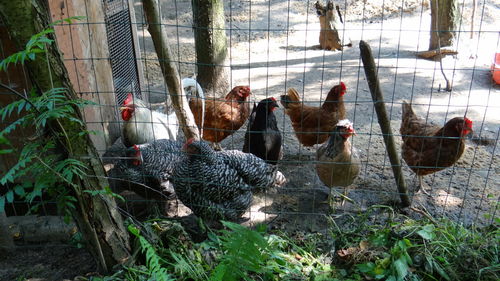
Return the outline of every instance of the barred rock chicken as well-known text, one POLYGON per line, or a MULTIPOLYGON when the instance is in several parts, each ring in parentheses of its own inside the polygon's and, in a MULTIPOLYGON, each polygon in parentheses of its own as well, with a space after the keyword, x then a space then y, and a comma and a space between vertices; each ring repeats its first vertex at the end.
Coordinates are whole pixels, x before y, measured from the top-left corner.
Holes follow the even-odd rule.
POLYGON ((340 84, 333 87, 329 92, 324 102, 321 107, 314 107, 303 104, 300 99, 298 92, 292 88, 289 89, 287 95, 281 95, 281 102, 285 109, 285 113, 289 116, 296 135, 300 143, 306 146, 311 146, 323 143, 327 140, 330 133, 334 128, 338 121, 344 119, 346 114, 343 97, 346 91, 346 86, 342 81, 340 84))
POLYGON ((251 153, 271 164, 276 164, 282 157, 282 138, 281 133, 278 128, 276 117, 274 113, 274 110, 279 107, 275 98, 274 97, 261 100, 257 106, 255 104, 249 119, 244 145, 242 152, 251 153))
POLYGON ((410 104, 403 102, 402 111, 402 121, 400 129, 400 133, 403 141, 402 146, 402 156, 407 164, 418 177, 419 183, 417 191, 421 189, 424 194, 430 195, 423 189, 422 182, 422 177, 444 169, 453 165, 460 158, 464 151, 465 147, 464 137, 472 132, 472 121, 465 117, 456 117, 451 119, 442 127, 427 124, 426 121, 416 116, 410 104))
POLYGON ((203 112, 202 107, 203 98, 191 98, 189 101, 189 105, 194 116, 197 126, 202 129, 203 139, 217 144, 240 128, 248 118, 250 113, 249 103, 246 101, 251 93, 250 88, 246 86, 236 86, 226 95, 225 100, 206 99, 205 104, 205 112, 203 126, 202 125, 203 112))
POLYGON ((196 141, 190 138, 184 146, 185 154, 182 161, 176 165, 172 179, 177 197, 199 217, 207 219, 225 219, 237 221, 250 205, 252 201, 252 192, 261 191, 274 186, 281 186, 287 181, 282 173, 277 170, 276 166, 269 165, 263 160, 251 154, 234 150, 222 151, 214 151, 206 141, 196 141))
MULTIPOLYGON (((317 162, 316 167, 317 173, 322 182, 329 187, 341 186, 345 188, 343 198, 346 198, 347 187, 353 183, 354 179, 358 176, 360 168, 360 163, 359 158, 355 150, 351 145, 349 139, 355 132, 352 124, 349 120, 346 119, 339 121, 331 133, 328 141, 318 148, 317 153, 317 162)), ((342 199, 342 204, 345 202, 342 199)))
POLYGON ((123 142, 126 147, 130 147, 135 144, 142 144, 161 139, 176 139, 179 126, 175 113, 168 114, 168 115, 158 112, 149 109, 147 105, 142 100, 133 97, 133 96, 130 92, 120 109, 122 119, 124 120, 123 131, 123 142))
POLYGON ((156 198, 154 199, 164 200, 163 196, 168 196, 174 193, 169 181, 175 166, 181 158, 182 154, 182 142, 170 140, 162 139, 148 143, 139 145, 134 145, 126 150, 125 154, 126 158, 116 164, 116 168, 113 176, 120 178, 130 183, 129 189, 141 196, 147 199, 156 198))

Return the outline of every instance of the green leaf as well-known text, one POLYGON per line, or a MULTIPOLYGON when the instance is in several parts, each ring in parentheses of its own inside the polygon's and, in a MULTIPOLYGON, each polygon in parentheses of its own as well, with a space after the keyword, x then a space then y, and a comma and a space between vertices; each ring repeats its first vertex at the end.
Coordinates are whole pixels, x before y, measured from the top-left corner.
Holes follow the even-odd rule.
POLYGON ((356 265, 357 269, 361 272, 363 273, 367 273, 372 272, 375 268, 375 264, 372 262, 366 262, 368 263, 358 264, 356 265))
POLYGON ((20 185, 16 185, 14 188, 14 190, 15 194, 16 194, 22 197, 23 195, 24 197, 25 193, 24 186, 20 185))
POLYGON ((408 273, 408 270, 409 268, 404 258, 400 258, 393 262, 394 268, 395 268, 398 275, 398 280, 404 280, 404 279, 408 273))
POLYGON ((451 280, 451 278, 449 276, 441 266, 440 264, 433 260, 432 262, 433 264, 433 268, 436 269, 436 270, 440 276, 447 280, 451 280))
POLYGON ((128 227, 129 232, 133 234, 134 236, 139 237, 139 233, 140 233, 139 229, 135 226, 131 224, 128 227))
POLYGON ((12 149, 0 149, 0 155, 3 154, 8 154, 14 152, 14 150, 12 149))
POLYGON ((9 190, 5 195, 6 199, 8 203, 12 203, 14 200, 14 192, 11 190, 9 190))
POLYGON ((435 229, 434 225, 430 224, 429 224, 427 225, 426 225, 420 230, 416 232, 416 233, 424 239, 427 240, 432 240, 435 238, 434 229, 435 229))
POLYGON ((391 276, 387 276, 389 277, 384 281, 397 281, 396 277, 392 275, 391 276))

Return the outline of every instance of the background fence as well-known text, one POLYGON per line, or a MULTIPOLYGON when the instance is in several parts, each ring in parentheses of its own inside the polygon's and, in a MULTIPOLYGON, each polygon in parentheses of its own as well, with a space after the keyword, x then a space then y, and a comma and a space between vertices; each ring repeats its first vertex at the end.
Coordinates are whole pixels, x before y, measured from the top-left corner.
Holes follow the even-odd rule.
MULTIPOLYGON (((500 132, 500 89, 491 82, 490 65, 500 45, 498 14, 500 7, 492 1, 478 1, 474 23, 471 27, 472 4, 467 1, 459 1, 460 14, 455 47, 459 54, 442 59, 444 71, 453 85, 453 92, 441 91, 445 86, 439 62, 420 59, 414 53, 428 49, 430 33, 430 17, 429 2, 425 0, 405 1, 338 1, 344 15, 345 29, 341 31, 354 45, 341 51, 327 51, 318 49, 319 23, 312 1, 275 0, 271 1, 225 1, 226 31, 228 42, 231 87, 238 85, 249 85, 252 90, 251 103, 270 97, 280 98, 290 86, 296 88, 307 105, 320 105, 331 87, 342 81, 348 86, 344 97, 348 118, 353 122, 357 135, 352 138, 352 144, 360 152, 361 172, 350 189, 349 195, 356 203, 339 206, 335 213, 362 210, 374 204, 391 204, 399 198, 361 62, 358 45, 362 39, 372 46, 378 68, 378 73, 398 149, 400 144, 401 105, 404 100, 412 101, 415 112, 430 123, 441 125, 453 117, 466 115, 473 121, 474 133, 467 139, 465 152, 459 161, 451 167, 424 178, 431 196, 410 192, 413 205, 435 216, 444 216, 468 224, 489 225, 498 213, 500 190, 498 139, 500 132)), ((87 28, 89 39, 104 48, 109 48, 108 57, 93 53, 77 56, 65 53, 66 62, 88 62, 95 68, 99 62, 110 62, 114 89, 110 91, 98 86, 85 90, 85 80, 74 82, 84 98, 98 98, 99 108, 86 112, 86 121, 98 130, 110 133, 95 138, 103 155, 120 134, 118 108, 128 92, 141 93, 154 109, 163 110, 168 96, 140 1, 104 1, 104 21, 90 22, 89 8, 81 10, 88 19, 73 24, 87 28), (90 35, 92 27, 106 30, 107 42, 98 42, 90 35), (116 10, 118 6, 127 10, 116 10)), ((275 112, 284 142, 284 156, 278 166, 289 182, 277 191, 256 195, 249 213, 250 223, 266 221, 292 228, 313 230, 325 224, 325 215, 332 212, 324 202, 329 190, 319 179, 315 171, 316 148, 303 147, 297 140, 289 119, 281 108, 275 112)), ((161 12, 181 78, 196 75, 196 61, 192 23, 191 1, 160 1, 161 12)), ((246 125, 221 143, 223 148, 241 150, 246 129, 246 125)), ((411 192, 416 184, 415 174, 403 163, 404 176, 411 192)), ((121 209, 133 215, 138 215, 134 200, 144 201, 133 197, 121 209)), ((187 214, 185 209, 173 208, 168 211, 171 216, 187 214)), ((89 74, 99 86, 99 72, 89 74)), ((104 161, 120 160, 107 157, 104 161)))

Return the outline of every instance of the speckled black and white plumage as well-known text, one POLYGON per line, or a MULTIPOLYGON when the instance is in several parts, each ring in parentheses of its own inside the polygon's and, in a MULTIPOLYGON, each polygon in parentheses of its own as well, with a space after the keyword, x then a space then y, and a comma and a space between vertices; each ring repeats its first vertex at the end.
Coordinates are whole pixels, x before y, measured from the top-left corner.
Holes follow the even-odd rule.
POLYGON ((270 187, 283 185, 286 181, 282 173, 278 171, 276 167, 268 164, 263 160, 252 154, 234 150, 224 151, 214 151, 206 141, 189 141, 185 146, 185 154, 182 161, 175 168, 173 174, 172 181, 178 198, 198 216, 207 219, 217 219, 238 220, 250 205, 252 201, 252 192, 265 190, 270 187))
MULTIPOLYGON (((176 165, 182 157, 181 149, 183 145, 182 142, 164 139, 160 139, 149 143, 134 146, 127 149, 125 153, 126 158, 116 164, 117 168, 120 173, 119 177, 131 183, 148 186, 164 195, 169 195, 173 193, 173 189, 170 185, 169 180, 176 165)), ((132 190, 136 192, 142 188, 136 187, 132 190)), ((142 196, 144 194, 138 194, 142 196)))

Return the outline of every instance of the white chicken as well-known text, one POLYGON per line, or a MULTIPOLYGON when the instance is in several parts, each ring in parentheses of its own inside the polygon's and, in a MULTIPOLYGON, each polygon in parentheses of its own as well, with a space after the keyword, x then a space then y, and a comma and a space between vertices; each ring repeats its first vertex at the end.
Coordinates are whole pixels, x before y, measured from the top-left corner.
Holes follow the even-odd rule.
POLYGON ((167 139, 176 140, 178 129, 178 121, 175 113, 165 114, 151 110, 148 107, 142 100, 133 97, 133 96, 130 92, 120 109, 122 118, 124 122, 123 129, 123 142, 126 147, 130 147, 135 144, 141 144, 161 139, 167 139))
MULTIPOLYGON (((147 143, 161 139, 177 140, 179 125, 176 113, 166 114, 152 110, 149 107, 145 102, 129 93, 120 110, 121 112, 121 116, 124 122, 123 127, 123 142, 126 147, 147 143)), ((199 84, 193 78, 186 78, 182 80, 183 88, 196 87, 199 95, 203 98, 203 93, 199 84)))

